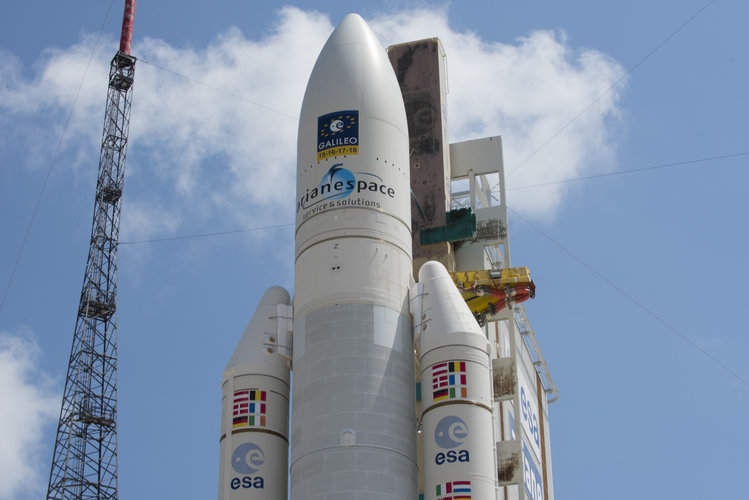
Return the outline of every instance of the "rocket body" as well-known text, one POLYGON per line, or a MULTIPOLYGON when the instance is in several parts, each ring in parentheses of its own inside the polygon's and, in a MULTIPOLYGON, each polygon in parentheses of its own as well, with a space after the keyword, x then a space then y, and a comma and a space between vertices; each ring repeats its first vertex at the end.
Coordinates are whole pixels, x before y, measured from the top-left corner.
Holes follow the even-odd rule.
POLYGON ((310 77, 301 110, 298 132, 294 300, 290 306, 288 292, 276 286, 266 291, 224 372, 220 449, 219 500, 287 499, 287 478, 292 500, 399 500, 419 498, 419 480, 424 500, 459 498, 494 499, 497 485, 489 342, 442 264, 430 261, 421 267, 419 284, 415 284, 412 273, 411 200, 408 127, 401 91, 386 52, 362 18, 351 13, 339 24, 323 48, 310 77), (415 365, 419 366, 421 412, 417 415, 415 365), (417 419, 421 425, 420 450, 417 446, 417 419), (288 433, 289 399, 291 403, 291 429, 288 433))
POLYGON ((282 287, 272 287, 265 292, 224 371, 222 383, 222 405, 218 496, 219 500, 276 500, 287 497, 288 429, 289 389, 290 377, 289 369, 284 359, 275 354, 279 331, 283 329, 284 311, 288 309, 289 295, 282 287))
POLYGON ((496 465, 493 432, 490 345, 444 267, 438 262, 431 261, 424 264, 419 271, 419 282, 422 298, 418 343, 419 348, 422 388, 422 436, 424 463, 424 500, 440 500, 444 498, 465 498, 488 499, 495 498, 495 477, 496 465))
POLYGON ((417 497, 417 472, 412 322, 408 308, 408 291, 412 283, 410 193, 407 122, 399 86, 383 47, 360 16, 351 13, 340 23, 323 48, 309 80, 301 111, 298 140, 292 406, 290 481, 292 500, 341 499, 401 499, 417 497))

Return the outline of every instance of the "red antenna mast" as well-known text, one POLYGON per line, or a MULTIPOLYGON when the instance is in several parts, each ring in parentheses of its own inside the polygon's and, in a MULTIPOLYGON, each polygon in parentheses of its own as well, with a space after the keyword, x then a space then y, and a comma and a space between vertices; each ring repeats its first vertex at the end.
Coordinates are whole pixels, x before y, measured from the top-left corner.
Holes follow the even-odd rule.
POLYGON ((125 4, 121 34, 120 45, 119 51, 125 54, 131 55, 130 54, 134 21, 134 13, 136 4, 136 0, 126 0, 125 4))

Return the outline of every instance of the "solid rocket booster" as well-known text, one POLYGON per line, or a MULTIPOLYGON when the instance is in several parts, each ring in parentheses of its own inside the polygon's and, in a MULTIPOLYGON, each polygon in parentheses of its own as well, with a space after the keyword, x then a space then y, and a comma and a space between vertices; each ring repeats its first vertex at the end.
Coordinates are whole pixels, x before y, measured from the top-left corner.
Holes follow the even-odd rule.
POLYGON ((431 261, 424 264, 419 271, 419 299, 417 332, 422 386, 422 448, 424 460, 424 500, 435 500, 445 498, 467 498, 486 499, 495 498, 496 461, 493 435, 490 345, 442 263, 431 261))
POLYGON ((224 371, 222 385, 222 404, 218 500, 254 499, 259 500, 278 500, 287 498, 288 424, 290 374, 285 360, 277 354, 278 336, 289 328, 283 323, 288 320, 289 293, 281 287, 272 287, 265 292, 224 371))
POLYGON ((333 32, 316 61, 305 94, 299 123, 297 179, 291 459, 291 496, 293 500, 411 499, 417 497, 417 476, 413 336, 408 306, 408 292, 412 279, 410 193, 407 121, 399 86, 384 49, 361 17, 349 13, 333 32))

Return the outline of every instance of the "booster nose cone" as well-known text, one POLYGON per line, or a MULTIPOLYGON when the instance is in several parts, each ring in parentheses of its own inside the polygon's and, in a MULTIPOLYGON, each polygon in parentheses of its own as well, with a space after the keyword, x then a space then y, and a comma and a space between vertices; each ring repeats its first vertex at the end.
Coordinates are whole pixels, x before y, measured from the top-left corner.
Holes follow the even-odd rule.
POLYGON ((269 373, 288 382, 288 371, 283 360, 275 356, 267 356, 264 346, 265 338, 265 332, 275 332, 274 318, 276 314, 276 305, 281 304, 290 304, 290 294, 282 287, 274 286, 265 291, 250 321, 225 368, 225 373, 230 375, 239 370, 243 370, 245 365, 250 364, 260 373, 269 373))

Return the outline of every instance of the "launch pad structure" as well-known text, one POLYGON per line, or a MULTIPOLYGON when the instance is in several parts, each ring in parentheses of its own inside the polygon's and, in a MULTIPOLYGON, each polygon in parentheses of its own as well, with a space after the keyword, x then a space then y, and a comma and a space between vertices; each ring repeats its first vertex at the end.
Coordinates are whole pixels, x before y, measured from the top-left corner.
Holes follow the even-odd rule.
MULTIPOLYGON (((499 136, 448 144, 446 55, 439 39, 433 38, 388 47, 388 54, 401 88, 407 113, 410 139, 414 276, 418 276, 419 268, 429 260, 439 260, 450 272, 511 269, 502 143, 499 136)), ((558 400, 558 392, 522 304, 507 300, 502 310, 477 313, 477 318, 492 346, 492 375, 494 403, 494 439, 496 443, 498 500, 553 500, 548 405, 558 400)), ((417 395, 429 390, 428 381, 417 380, 417 395)), ((421 412, 421 398, 417 398, 417 413, 421 412)), ((424 492, 423 475, 420 479, 419 490, 424 492)))

